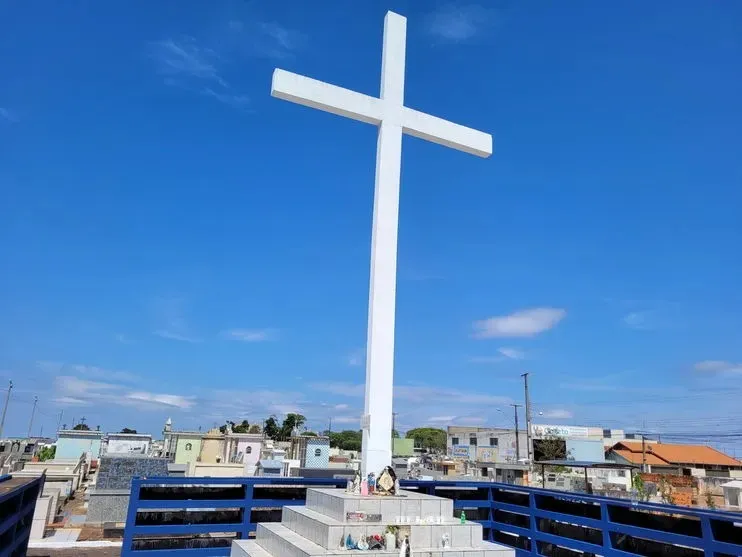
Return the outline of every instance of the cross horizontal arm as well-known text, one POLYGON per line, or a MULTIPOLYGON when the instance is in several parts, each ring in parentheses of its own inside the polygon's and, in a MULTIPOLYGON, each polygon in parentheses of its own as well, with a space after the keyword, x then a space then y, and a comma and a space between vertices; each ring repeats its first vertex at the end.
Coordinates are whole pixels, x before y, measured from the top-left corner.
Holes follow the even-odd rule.
POLYGON ((380 100, 376 98, 280 69, 276 69, 273 74, 271 95, 278 98, 379 126, 382 116, 380 100))
POLYGON ((409 135, 482 157, 488 157, 492 154, 493 148, 492 135, 470 128, 405 107, 403 114, 403 131, 409 135))

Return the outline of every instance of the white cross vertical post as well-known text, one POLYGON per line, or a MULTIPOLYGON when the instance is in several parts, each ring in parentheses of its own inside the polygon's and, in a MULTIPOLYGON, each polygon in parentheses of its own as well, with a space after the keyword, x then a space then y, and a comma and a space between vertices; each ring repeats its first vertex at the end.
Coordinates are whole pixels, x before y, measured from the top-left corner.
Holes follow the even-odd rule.
POLYGON ((396 282, 397 244, 402 135, 404 133, 482 157, 489 157, 493 151, 491 135, 404 107, 404 81, 406 38, 406 18, 392 12, 387 12, 384 27, 380 99, 279 69, 273 71, 272 96, 379 126, 377 154, 372 236, 366 365, 365 408, 363 419, 362 474, 377 473, 391 463, 391 450, 396 282))

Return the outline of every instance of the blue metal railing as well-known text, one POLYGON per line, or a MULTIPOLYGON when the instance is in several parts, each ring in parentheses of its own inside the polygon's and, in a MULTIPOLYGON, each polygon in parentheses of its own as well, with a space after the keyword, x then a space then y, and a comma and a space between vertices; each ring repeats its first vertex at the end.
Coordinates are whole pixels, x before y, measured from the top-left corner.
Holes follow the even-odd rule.
MULTIPOLYGON (((517 557, 601 555, 605 557, 617 557, 665 555, 675 557, 721 557, 742 556, 742 514, 647 503, 634 503, 628 500, 486 482, 426 481, 403 481, 402 487, 453 499, 455 515, 464 511, 469 519, 482 523, 486 540, 514 547, 517 557)), ((255 530, 257 522, 279 521, 282 506, 304 504, 305 487, 344 486, 345 480, 326 479, 250 477, 243 478, 137 478, 133 480, 122 550, 122 557, 198 557, 208 555, 229 555, 231 538, 247 539, 255 530), (221 536, 231 532, 232 538, 221 536)))
POLYGON ((12 479, 12 475, 2 475, 0 479, 0 557, 15 555, 25 555, 27 548, 37 499, 43 488, 45 478, 43 475, 20 483, 14 486, 10 486, 6 483, 12 479))

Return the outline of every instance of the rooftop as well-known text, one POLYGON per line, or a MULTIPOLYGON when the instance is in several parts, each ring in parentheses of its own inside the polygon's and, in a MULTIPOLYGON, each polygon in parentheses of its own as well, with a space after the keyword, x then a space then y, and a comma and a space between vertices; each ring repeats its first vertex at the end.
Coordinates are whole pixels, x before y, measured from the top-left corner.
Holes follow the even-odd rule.
POLYGON ((623 441, 614 445, 611 450, 632 463, 641 464, 646 457, 646 463, 661 466, 670 466, 684 464, 695 464, 742 467, 742 462, 708 446, 657 443, 645 444, 644 458, 642 454, 642 442, 623 441))

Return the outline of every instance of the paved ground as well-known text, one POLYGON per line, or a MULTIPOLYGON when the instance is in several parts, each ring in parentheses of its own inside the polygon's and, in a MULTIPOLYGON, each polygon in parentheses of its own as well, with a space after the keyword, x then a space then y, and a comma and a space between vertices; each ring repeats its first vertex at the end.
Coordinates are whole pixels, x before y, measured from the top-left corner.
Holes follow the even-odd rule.
POLYGON ((120 548, 69 548, 67 549, 29 549, 27 555, 29 557, 120 557, 120 548))

